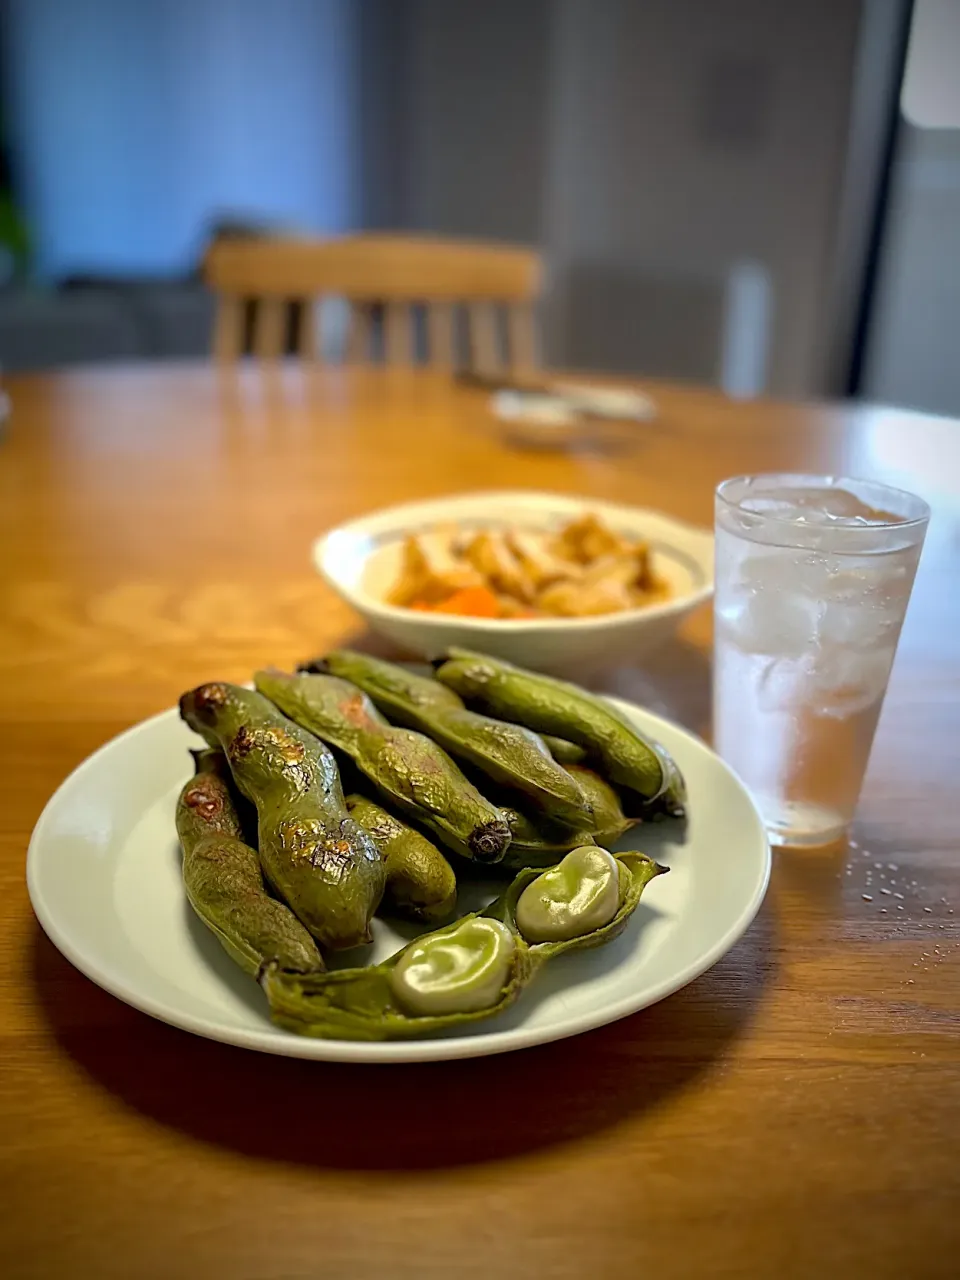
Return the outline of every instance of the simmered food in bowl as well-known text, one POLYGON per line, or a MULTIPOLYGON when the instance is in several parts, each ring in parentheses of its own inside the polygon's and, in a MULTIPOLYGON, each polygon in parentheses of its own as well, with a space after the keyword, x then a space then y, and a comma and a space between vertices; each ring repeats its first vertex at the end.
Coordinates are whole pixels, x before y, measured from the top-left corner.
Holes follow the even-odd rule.
POLYGON ((623 612, 666 600, 670 595, 670 584, 655 571, 649 544, 613 531, 595 514, 589 512, 572 519, 555 531, 498 525, 464 527, 449 525, 407 535, 403 545, 400 575, 389 593, 388 603, 426 612, 495 619, 580 618, 623 612))

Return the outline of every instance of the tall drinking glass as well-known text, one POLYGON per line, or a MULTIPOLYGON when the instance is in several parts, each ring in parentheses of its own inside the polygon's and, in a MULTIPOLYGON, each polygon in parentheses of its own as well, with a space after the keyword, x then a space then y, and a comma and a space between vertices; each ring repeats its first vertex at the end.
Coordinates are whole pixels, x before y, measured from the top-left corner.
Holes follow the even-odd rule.
POLYGON ((863 480, 783 474, 735 477, 720 484, 716 496, 716 552, 714 730, 717 749, 753 791, 773 843, 815 847, 842 835, 855 810, 929 518, 927 503, 909 493, 863 480))

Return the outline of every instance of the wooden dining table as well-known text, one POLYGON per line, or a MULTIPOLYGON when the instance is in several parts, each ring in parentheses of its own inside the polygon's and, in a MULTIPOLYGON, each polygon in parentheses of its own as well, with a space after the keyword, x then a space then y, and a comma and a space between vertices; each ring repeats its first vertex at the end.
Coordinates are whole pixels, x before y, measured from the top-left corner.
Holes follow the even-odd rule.
MULTIPOLYGON (((659 417, 549 450, 506 435, 483 392, 419 370, 245 368, 179 364, 90 369, 8 378, 11 412, 0 445, 0 1274, 9 1280, 220 1280, 418 1277, 890 1277, 913 1280, 960 1275, 960 421, 875 406, 735 402, 707 389, 648 383, 659 417), (28 837, 52 791, 96 747, 204 679, 244 680, 262 663, 288 665, 340 642, 368 643, 359 619, 312 571, 310 541, 326 527, 389 503, 481 488, 530 487, 646 505, 709 526, 716 483, 730 474, 775 470, 858 474, 906 487, 929 500, 933 518, 850 841, 818 851, 776 851, 769 894, 752 928, 710 971, 664 1002, 587 1035, 498 1057, 424 1065, 354 1066, 271 1057, 191 1036, 127 1007, 76 971, 43 934, 29 907, 24 871, 28 837)), ((643 662, 602 671, 596 686, 635 699, 709 737, 712 621, 706 607, 688 619, 677 639, 643 662)))

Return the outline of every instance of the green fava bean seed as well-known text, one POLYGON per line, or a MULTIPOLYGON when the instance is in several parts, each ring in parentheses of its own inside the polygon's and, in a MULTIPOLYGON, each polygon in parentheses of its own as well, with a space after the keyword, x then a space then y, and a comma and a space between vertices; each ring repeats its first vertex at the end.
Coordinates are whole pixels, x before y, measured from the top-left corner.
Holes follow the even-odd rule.
POLYGON ((516 949, 516 940, 507 925, 496 919, 473 918, 434 932, 408 948, 390 975, 390 985, 394 998, 408 1013, 423 1016, 469 1013, 489 1008, 497 1003, 509 979, 516 949))
POLYGON ((531 943, 566 941, 592 932, 608 924, 617 913, 620 899, 620 867, 615 857, 599 846, 585 846, 569 852, 556 867, 540 875, 525 888, 517 902, 515 916, 517 926, 524 938, 531 943))

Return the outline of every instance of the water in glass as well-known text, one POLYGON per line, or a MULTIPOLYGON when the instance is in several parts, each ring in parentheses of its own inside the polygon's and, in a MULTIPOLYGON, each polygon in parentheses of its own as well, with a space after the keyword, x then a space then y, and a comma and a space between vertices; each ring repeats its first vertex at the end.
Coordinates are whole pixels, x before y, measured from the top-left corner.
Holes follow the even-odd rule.
POLYGON ((774 843, 822 844, 843 833, 857 801, 922 545, 925 504, 903 493, 917 507, 889 500, 904 513, 870 504, 896 492, 855 482, 799 477, 748 477, 726 483, 718 492, 716 537, 715 734, 718 750, 753 790, 774 843))

